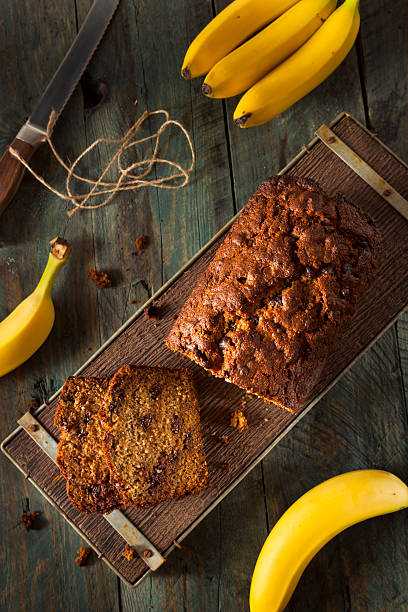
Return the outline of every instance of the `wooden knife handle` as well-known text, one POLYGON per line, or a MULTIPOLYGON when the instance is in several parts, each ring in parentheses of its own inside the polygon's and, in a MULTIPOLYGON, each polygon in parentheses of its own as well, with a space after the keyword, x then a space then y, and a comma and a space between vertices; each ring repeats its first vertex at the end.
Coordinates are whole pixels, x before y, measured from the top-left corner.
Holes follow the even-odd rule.
MULTIPOLYGON (((20 184, 24 174, 25 169, 18 159, 12 156, 8 147, 0 160, 0 215, 2 214, 14 196, 20 184)), ((17 150, 26 161, 29 161, 36 148, 36 147, 17 138, 15 138, 10 146, 17 150)))

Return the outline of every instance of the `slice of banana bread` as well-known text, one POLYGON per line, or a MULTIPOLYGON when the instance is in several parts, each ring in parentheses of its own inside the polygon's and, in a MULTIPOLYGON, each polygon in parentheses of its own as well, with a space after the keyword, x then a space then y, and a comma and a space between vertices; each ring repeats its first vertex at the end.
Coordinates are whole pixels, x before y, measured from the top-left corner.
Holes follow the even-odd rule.
POLYGON ((126 365, 119 370, 111 380, 100 415, 102 426, 107 430, 102 447, 114 481, 119 483, 133 506, 139 508, 174 498, 180 498, 204 488, 207 480, 207 470, 201 435, 199 408, 191 372, 186 369, 173 370, 162 367, 140 367, 126 365))
POLYGON ((109 469, 106 463, 102 449, 102 438, 104 433, 99 420, 98 413, 110 381, 96 378, 76 376, 67 378, 60 395, 60 400, 54 419, 55 425, 61 429, 61 436, 58 446, 57 463, 67 482, 67 493, 74 506, 83 512, 92 513, 107 513, 120 506, 125 504, 125 498, 119 487, 111 482, 109 469))
POLYGON ((167 339, 168 348, 184 354, 217 376, 222 377, 244 389, 293 412, 306 403, 321 374, 326 358, 348 323, 376 268, 381 236, 368 215, 342 196, 329 197, 314 181, 284 175, 264 180, 235 222, 206 271, 201 277, 175 323, 167 339))

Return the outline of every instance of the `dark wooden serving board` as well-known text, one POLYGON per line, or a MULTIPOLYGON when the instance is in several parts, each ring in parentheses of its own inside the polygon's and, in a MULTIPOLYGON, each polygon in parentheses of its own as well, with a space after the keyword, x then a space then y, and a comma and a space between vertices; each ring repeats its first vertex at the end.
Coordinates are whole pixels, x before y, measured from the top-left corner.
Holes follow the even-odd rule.
MULTIPOLYGON (((159 364, 175 367, 182 365, 194 370, 201 405, 204 438, 209 468, 209 486, 205 491, 177 502, 163 503, 151 509, 142 511, 126 510, 125 514, 165 556, 172 549, 174 540, 181 540, 298 421, 385 330, 408 304, 408 222, 321 142, 316 139, 283 171, 314 179, 329 193, 340 191, 371 214, 381 230, 383 242, 381 258, 378 272, 341 342, 328 360, 313 400, 299 413, 294 415, 246 394, 234 386, 214 378, 186 359, 169 351, 163 341, 193 286, 210 261, 230 224, 225 228, 173 279, 154 296, 161 317, 156 323, 140 311, 111 338, 80 370, 83 374, 110 377, 122 364, 131 363, 149 365, 159 364), (229 426, 229 415, 232 408, 241 405, 244 400, 250 429, 240 433, 229 426), (228 444, 219 440, 222 435, 228 435, 228 444)), ((122 557, 124 542, 103 517, 83 515, 74 509, 67 498, 63 479, 56 479, 58 471, 55 465, 20 427, 3 442, 2 449, 7 455, 90 542, 99 553, 123 579, 134 586, 150 571, 139 557, 129 561, 122 557)), ((408 199, 408 168, 351 117, 343 115, 332 123, 332 130, 404 197, 408 199)), ((40 409, 37 418, 53 436, 59 437, 53 423, 58 396, 47 407, 40 409)))

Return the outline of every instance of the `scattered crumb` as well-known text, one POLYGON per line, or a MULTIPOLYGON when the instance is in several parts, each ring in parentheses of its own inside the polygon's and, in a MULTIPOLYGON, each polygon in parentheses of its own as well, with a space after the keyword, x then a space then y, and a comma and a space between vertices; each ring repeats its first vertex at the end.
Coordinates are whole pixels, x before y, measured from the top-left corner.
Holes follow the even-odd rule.
POLYGON ((241 432, 248 428, 247 418, 246 417, 242 410, 235 408, 230 417, 230 426, 235 428, 240 432, 241 432))
POLYGON ((148 237, 144 235, 137 237, 135 241, 137 249, 141 252, 143 252, 146 248, 148 245, 148 237))
POLYGON ((218 436, 218 439, 225 444, 227 444, 229 442, 229 438, 228 435, 220 435, 222 436, 218 436))
POLYGON ((173 543, 176 548, 181 550, 182 548, 182 546, 175 540, 173 540, 173 543))
POLYGON ((136 304, 137 302, 137 300, 129 300, 129 303, 132 304, 136 304))
POLYGON ((122 554, 122 556, 129 560, 129 561, 135 557, 135 548, 132 546, 126 545, 126 546, 122 554))
POLYGON ((77 556, 78 555, 75 559, 75 563, 79 566, 83 566, 87 564, 88 559, 91 553, 91 548, 81 547, 80 547, 77 552, 77 556))
POLYGON ((88 276, 94 283, 98 288, 105 288, 113 286, 106 272, 94 270, 89 270, 88 275, 88 276))
POLYGON ((31 512, 25 511, 22 514, 22 522, 27 532, 31 530, 31 529, 35 529, 35 525, 34 524, 36 520, 40 515, 41 513, 38 511, 31 512))
POLYGON ((264 420, 266 422, 270 421, 269 420, 269 419, 265 417, 264 420))
POLYGON ((152 304, 144 309, 144 313, 149 319, 153 321, 157 321, 160 317, 161 315, 160 310, 157 306, 156 307, 154 301, 152 304))
POLYGON ((218 463, 219 468, 223 470, 225 470, 229 472, 232 469, 230 464, 228 462, 224 462, 219 464, 218 463))
POLYGON ((29 402, 27 406, 27 407, 29 411, 38 408, 40 405, 40 399, 38 398, 32 398, 29 402))
POLYGON ((177 315, 173 315, 172 318, 174 320, 175 320, 179 317, 177 315))
POLYGON ((39 430, 39 425, 37 424, 31 424, 27 426, 27 430, 31 432, 35 432, 39 430))
POLYGON ((65 332, 64 332, 63 336, 67 338, 72 337, 73 334, 71 333, 73 332, 67 331, 65 332))
POLYGON ((87 348, 88 351, 92 351, 92 348, 91 347, 87 347, 87 348))
POLYGON ((153 556, 153 554, 150 550, 146 549, 147 550, 144 550, 142 554, 144 558, 149 558, 153 556))

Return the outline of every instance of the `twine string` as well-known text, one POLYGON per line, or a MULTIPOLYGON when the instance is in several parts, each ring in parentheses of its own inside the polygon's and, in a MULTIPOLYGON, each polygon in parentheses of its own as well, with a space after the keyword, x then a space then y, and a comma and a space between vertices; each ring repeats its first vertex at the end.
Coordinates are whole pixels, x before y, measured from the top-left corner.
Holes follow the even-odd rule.
POLYGON ((145 187, 156 187, 166 189, 179 189, 185 186, 188 182, 195 165, 195 156, 193 144, 190 135, 181 123, 170 118, 169 113, 165 110, 160 109, 153 111, 145 111, 121 138, 98 138, 90 145, 69 165, 64 161, 56 149, 52 141, 51 134, 57 118, 56 112, 52 110, 46 132, 46 140, 54 157, 67 174, 65 181, 65 193, 49 184, 46 180, 33 169, 17 150, 10 146, 9 151, 40 183, 60 198, 71 202, 74 207, 66 213, 70 216, 78 209, 97 209, 107 205, 118 192, 135 190, 145 187), (161 137, 172 126, 178 128, 186 139, 189 148, 191 159, 190 165, 186 169, 178 162, 158 157, 161 137), (119 146, 96 181, 81 175, 77 172, 77 166, 90 152, 102 143, 119 146), (132 163, 126 166, 122 161, 123 154, 143 144, 151 141, 152 151, 151 156, 132 163), (137 138, 138 133, 146 121, 151 117, 160 115, 164 116, 161 124, 154 134, 141 138, 137 138), (78 194, 74 192, 71 184, 74 179, 91 187, 87 193, 78 194), (148 178, 155 167, 171 168, 172 172, 166 176, 148 178), (116 164, 117 176, 115 180, 111 181, 106 180, 106 175, 116 164), (104 196, 100 202, 90 204, 90 199, 104 196))

